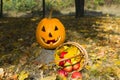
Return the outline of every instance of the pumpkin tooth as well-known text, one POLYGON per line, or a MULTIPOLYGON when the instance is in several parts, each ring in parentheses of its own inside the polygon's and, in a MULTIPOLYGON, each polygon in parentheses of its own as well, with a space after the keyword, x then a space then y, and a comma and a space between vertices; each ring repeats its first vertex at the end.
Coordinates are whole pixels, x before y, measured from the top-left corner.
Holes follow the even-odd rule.
POLYGON ((53 44, 53 42, 50 42, 50 44, 53 44))
POLYGON ((57 37, 57 41, 56 39, 57 42, 60 38, 61 37, 57 37))
POLYGON ((47 43, 47 40, 45 40, 43 41, 47 43))
POLYGON ((58 36, 55 40, 56 42, 58 40, 58 36))

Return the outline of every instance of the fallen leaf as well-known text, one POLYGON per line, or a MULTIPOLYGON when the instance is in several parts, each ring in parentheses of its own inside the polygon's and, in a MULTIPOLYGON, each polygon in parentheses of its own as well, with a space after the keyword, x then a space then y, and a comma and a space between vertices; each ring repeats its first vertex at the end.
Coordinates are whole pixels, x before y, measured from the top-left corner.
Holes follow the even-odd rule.
POLYGON ((4 75, 4 69, 2 68, 0 68, 0 80, 4 75))
POLYGON ((29 74, 28 72, 24 71, 22 71, 18 76, 18 80, 23 80, 27 78, 28 78, 29 74))

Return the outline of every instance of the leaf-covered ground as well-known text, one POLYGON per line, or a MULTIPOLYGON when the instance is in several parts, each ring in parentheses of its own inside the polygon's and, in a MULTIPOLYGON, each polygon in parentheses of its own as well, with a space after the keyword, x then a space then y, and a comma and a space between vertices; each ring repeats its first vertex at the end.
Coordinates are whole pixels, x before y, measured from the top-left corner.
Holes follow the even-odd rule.
MULTIPOLYGON (((83 80, 120 80, 120 18, 110 17, 109 16, 105 17, 86 17, 78 19, 76 19, 72 16, 62 16, 58 17, 64 25, 66 29, 66 40, 65 42, 69 41, 73 41, 77 42, 81 45, 87 50, 89 58, 88 63, 82 71, 81 71, 83 76, 83 80)), ((37 25, 41 18, 37 17, 32 17, 34 18, 1 18, 0 21, 0 80, 11 80, 9 79, 15 80, 19 79, 20 80, 55 80, 56 74, 56 65, 52 64, 48 66, 38 61, 35 61, 36 58, 40 56, 40 52, 41 52, 43 48, 41 48, 39 44, 36 42, 35 33, 37 25)), ((46 60, 46 58, 43 59, 46 60)))

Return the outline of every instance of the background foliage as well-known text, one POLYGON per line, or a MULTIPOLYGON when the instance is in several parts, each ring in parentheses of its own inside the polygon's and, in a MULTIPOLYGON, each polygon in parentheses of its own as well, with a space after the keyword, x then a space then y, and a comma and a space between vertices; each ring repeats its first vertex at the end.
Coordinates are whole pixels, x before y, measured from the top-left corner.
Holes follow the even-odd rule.
MULTIPOLYGON (((28 11, 36 9, 38 9, 38 10, 42 8, 42 0, 3 0, 4 5, 2 6, 4 6, 4 10, 10 11, 8 10, 23 11, 28 11)), ((45 0, 46 2, 46 9, 48 9, 53 6, 54 7, 59 10, 63 8, 71 7, 74 6, 74 0, 45 0)), ((91 6, 97 7, 98 6, 112 4, 119 4, 120 2, 120 0, 85 0, 86 7, 91 8, 93 8, 91 6)))

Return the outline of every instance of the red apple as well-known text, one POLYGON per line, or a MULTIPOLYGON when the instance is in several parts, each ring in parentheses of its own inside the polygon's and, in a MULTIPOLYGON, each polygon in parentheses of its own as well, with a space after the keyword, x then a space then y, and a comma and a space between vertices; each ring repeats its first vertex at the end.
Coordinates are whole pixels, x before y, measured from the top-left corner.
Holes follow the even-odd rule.
POLYGON ((65 63, 64 61, 60 61, 59 64, 59 66, 63 67, 65 63))
POLYGON ((72 73, 71 78, 74 79, 82 79, 82 74, 79 72, 76 71, 72 73))
POLYGON ((80 63, 77 63, 73 65, 73 70, 78 70, 80 67, 80 63))
POLYGON ((58 75, 62 77, 67 77, 68 75, 68 73, 62 69, 58 70, 58 75))
POLYGON ((68 66, 72 65, 71 60, 69 59, 67 60, 65 60, 65 62, 64 66, 68 66))
POLYGON ((68 53, 66 52, 64 52, 64 51, 60 53, 60 58, 64 58, 64 55, 68 53))
POLYGON ((67 60, 64 61, 67 62, 71 63, 71 59, 67 59, 67 60))
POLYGON ((71 72, 72 70, 72 66, 67 66, 62 69, 67 72, 71 72))

